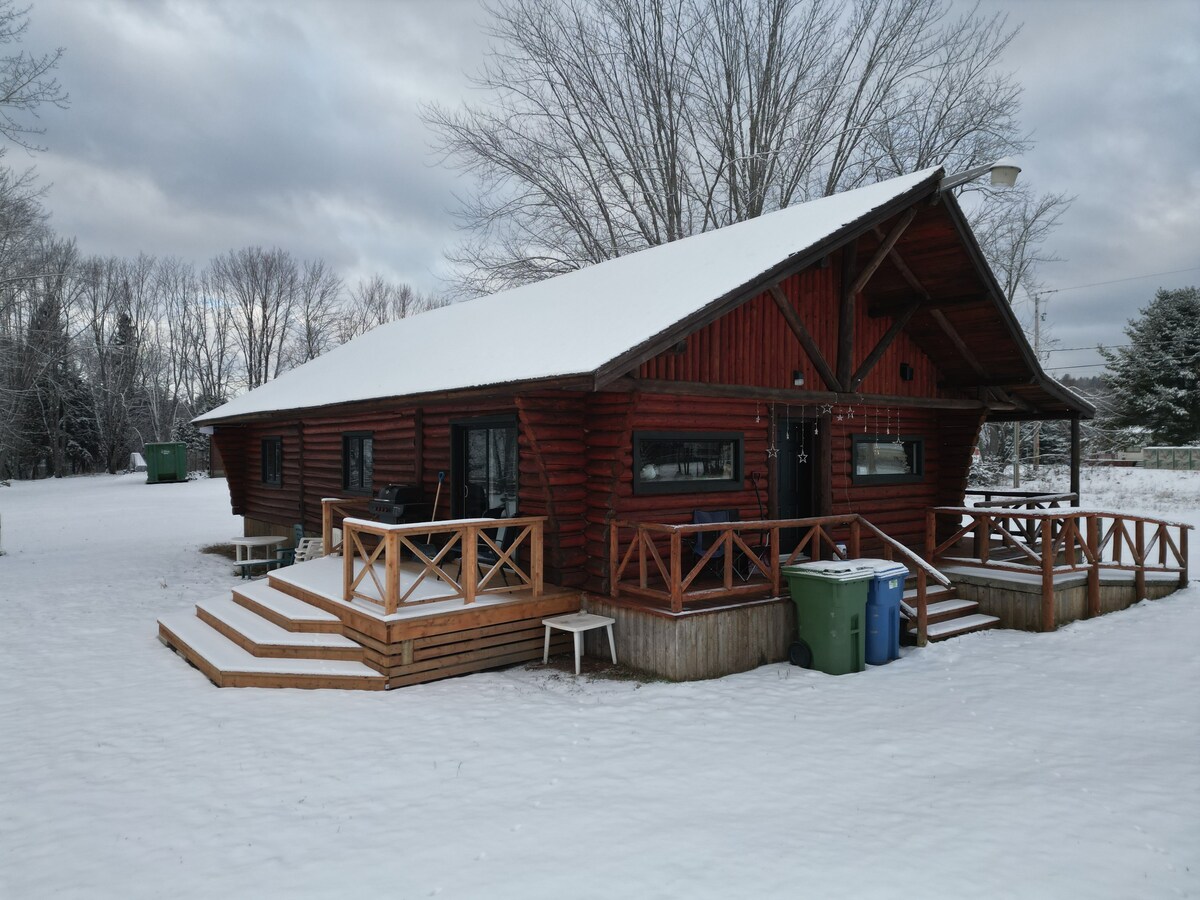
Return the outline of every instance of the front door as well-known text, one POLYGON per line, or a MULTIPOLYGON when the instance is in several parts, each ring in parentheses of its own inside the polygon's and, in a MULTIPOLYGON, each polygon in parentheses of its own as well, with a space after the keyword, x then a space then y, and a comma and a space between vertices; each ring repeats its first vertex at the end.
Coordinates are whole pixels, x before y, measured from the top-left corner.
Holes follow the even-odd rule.
MULTIPOLYGON (((777 504, 779 519, 805 518, 815 515, 814 502, 814 478, 816 450, 815 421, 802 419, 780 419, 778 423, 777 445, 778 451, 777 504)), ((792 529, 781 533, 780 551, 786 556, 796 545, 802 536, 798 529, 792 529)))
POLYGON ((478 518, 487 514, 512 515, 517 512, 518 482, 517 424, 511 417, 460 423, 453 427, 453 456, 452 460, 454 515, 459 518, 478 518))

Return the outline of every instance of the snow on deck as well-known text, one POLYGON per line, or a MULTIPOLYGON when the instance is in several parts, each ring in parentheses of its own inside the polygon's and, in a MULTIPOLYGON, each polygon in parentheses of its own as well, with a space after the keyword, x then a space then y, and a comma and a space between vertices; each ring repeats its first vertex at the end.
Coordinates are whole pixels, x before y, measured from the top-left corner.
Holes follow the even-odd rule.
POLYGON ((941 169, 933 168, 795 206, 740 223, 648 249, 536 283, 385 324, 196 419, 200 422, 256 413, 536 379, 590 373, 778 265, 933 178, 941 169))
MULTIPOLYGON (((347 605, 359 612, 386 622, 511 603, 514 598, 512 593, 478 594, 474 604, 468 605, 459 597, 441 600, 431 599, 444 596, 455 590, 451 585, 427 576, 414 590, 408 602, 392 614, 385 613, 382 604, 356 598, 347 605)), ((317 559, 278 570, 272 576, 276 582, 284 582, 343 604, 343 557, 322 557, 317 559)), ((403 563, 400 570, 400 591, 402 595, 416 581, 417 573, 403 563)), ((357 590, 378 600, 378 593, 369 575, 359 583, 357 590)), ((372 566, 381 584, 385 582, 385 567, 381 562, 372 566)), ((355 575, 362 569, 362 560, 355 560, 355 575)))

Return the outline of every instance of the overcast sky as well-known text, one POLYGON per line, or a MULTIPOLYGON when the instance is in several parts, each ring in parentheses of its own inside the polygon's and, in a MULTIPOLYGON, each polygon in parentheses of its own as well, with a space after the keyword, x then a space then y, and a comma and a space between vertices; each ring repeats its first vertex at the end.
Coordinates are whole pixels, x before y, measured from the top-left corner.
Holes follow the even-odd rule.
MULTIPOLYGON (((456 238, 450 211, 460 177, 438 165, 418 111, 424 101, 457 102, 467 94, 467 78, 486 46, 479 0, 311 0, 34 0, 28 49, 68 48, 59 75, 71 98, 70 110, 44 113, 46 152, 31 160, 51 187, 46 201, 58 233, 76 237, 83 253, 176 255, 201 264, 225 250, 248 245, 279 246, 302 258, 322 257, 350 278, 378 272, 425 290, 437 289, 445 269, 441 254, 456 238)), ((1123 324, 1162 287, 1200 284, 1200 4, 1192 0, 983 0, 982 7, 1025 25, 1005 59, 1025 87, 1023 122, 1037 144, 1021 161, 1024 177, 1039 190, 1077 195, 1051 247, 1064 261, 1045 268, 1050 331, 1062 349, 1121 342, 1123 324)), ((1095 351, 1055 352, 1050 366, 1079 366, 1097 362, 1095 351)), ((1100 368, 1055 369, 1051 374, 1097 374, 1100 368)), ((21 165, 22 151, 10 150, 9 162, 21 165)))

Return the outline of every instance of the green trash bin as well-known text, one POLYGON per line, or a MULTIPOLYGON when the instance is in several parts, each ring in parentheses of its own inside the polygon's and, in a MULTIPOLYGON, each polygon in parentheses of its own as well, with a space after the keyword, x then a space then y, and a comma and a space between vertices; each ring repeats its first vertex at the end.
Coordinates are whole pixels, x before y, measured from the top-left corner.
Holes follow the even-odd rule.
POLYGON ((187 444, 179 442, 171 443, 146 443, 144 455, 146 460, 147 483, 187 482, 187 444))
POLYGON ((798 638, 788 655, 792 663, 835 675, 862 671, 865 665, 866 606, 869 585, 874 575, 873 567, 856 560, 811 562, 782 568, 797 612, 798 638))

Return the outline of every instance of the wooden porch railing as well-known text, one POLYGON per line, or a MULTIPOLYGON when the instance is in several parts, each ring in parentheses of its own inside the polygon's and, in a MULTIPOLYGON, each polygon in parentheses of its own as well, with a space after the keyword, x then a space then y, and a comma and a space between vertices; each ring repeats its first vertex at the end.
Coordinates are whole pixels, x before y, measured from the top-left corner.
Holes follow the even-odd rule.
POLYGON ((1040 510, 1061 508, 1064 503, 1070 506, 1076 505, 1079 498, 1078 493, 1048 493, 1032 491, 1006 490, 967 490, 964 495, 982 497, 983 499, 974 503, 975 507, 1007 507, 1040 510))
POLYGON ((371 498, 364 497, 360 498, 322 498, 322 534, 324 555, 331 556, 341 552, 342 544, 340 540, 335 543, 334 530, 341 529, 343 520, 348 517, 359 517, 366 513, 371 498))
POLYGON ((530 588, 535 599, 543 594, 543 535, 545 516, 497 519, 465 519, 392 525, 356 518, 343 519, 343 600, 359 599, 382 605, 386 614, 395 613, 400 606, 454 599, 473 604, 478 597, 530 588), (518 533, 510 540, 506 539, 504 549, 491 533, 500 528, 514 528, 518 533), (452 562, 462 560, 457 579, 447 572, 452 562), (417 593, 421 584, 438 586, 417 593), (412 560, 403 567, 401 562, 406 555, 412 560), (515 583, 507 584, 508 576, 515 577, 515 583), (366 590, 367 584, 374 586, 374 593, 366 590), (481 548, 487 555, 486 559, 478 555, 481 548))
POLYGON ((1048 631, 1055 628, 1054 576, 1059 573, 1088 570, 1088 617, 1100 614, 1099 577, 1101 569, 1133 571, 1138 599, 1145 596, 1146 571, 1178 573, 1180 588, 1188 583, 1187 538, 1192 526, 1182 523, 1102 511, 1071 511, 1055 512, 997 508, 938 507, 927 510, 927 555, 930 563, 949 562, 1040 575, 1042 584, 1042 628, 1048 631), (939 519, 952 518, 955 529, 945 540, 937 541, 939 519), (993 544, 997 541, 1004 558, 993 558, 993 544), (969 534, 973 538, 969 551, 960 544, 969 534))
POLYGON ((678 614, 688 605, 719 598, 773 597, 782 595, 782 567, 806 558, 860 559, 863 539, 869 536, 881 542, 884 559, 904 559, 916 573, 917 586, 918 643, 925 645, 927 624, 926 588, 929 578, 949 588, 949 580, 918 555, 857 514, 797 519, 739 521, 720 523, 670 524, 617 520, 610 525, 609 586, 611 597, 623 594, 660 602, 678 614), (700 575, 718 566, 721 586, 701 586, 700 575), (800 531, 799 539, 794 548, 784 552, 781 542, 783 533, 800 531), (704 535, 702 552, 690 552, 697 535, 704 535), (835 539, 835 530, 846 537, 843 543, 835 539), (692 558, 685 564, 685 553, 692 558))

